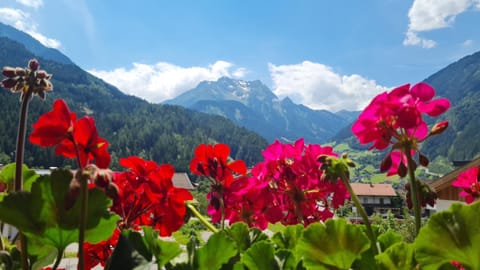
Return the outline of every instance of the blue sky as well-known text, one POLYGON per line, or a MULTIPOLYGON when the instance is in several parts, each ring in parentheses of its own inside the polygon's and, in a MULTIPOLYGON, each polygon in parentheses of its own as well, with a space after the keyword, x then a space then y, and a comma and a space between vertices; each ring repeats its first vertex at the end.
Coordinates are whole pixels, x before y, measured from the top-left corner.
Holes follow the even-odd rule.
POLYGON ((420 81, 449 64, 480 49, 480 0, 422 0, 332 1, 300 0, 296 1, 270 0, 259 1, 209 0, 176 1, 148 0, 127 1, 95 0, 0 0, 0 20, 32 35, 45 44, 59 49, 81 67, 115 85, 127 93, 137 95, 153 102, 161 102, 192 88, 202 80, 215 80, 222 76, 248 80, 262 80, 280 97, 290 96, 294 101, 316 109, 351 110, 361 109, 376 93, 398 85, 420 81))

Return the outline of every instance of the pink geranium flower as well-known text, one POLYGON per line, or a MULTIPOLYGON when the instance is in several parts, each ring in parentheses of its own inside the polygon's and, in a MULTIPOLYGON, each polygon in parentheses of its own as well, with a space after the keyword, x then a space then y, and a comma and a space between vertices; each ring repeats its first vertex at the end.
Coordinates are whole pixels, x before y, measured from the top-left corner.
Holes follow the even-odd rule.
POLYGON ((452 186, 462 188, 460 195, 461 196, 465 197, 465 201, 468 203, 472 203, 475 200, 480 197, 479 167, 473 167, 460 174, 458 178, 453 182, 452 181, 452 186))

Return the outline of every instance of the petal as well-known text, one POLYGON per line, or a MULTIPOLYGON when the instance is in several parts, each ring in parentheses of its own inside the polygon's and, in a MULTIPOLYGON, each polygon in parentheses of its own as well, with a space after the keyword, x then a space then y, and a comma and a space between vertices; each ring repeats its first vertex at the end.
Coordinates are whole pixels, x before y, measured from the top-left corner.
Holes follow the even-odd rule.
POLYGON ((242 160, 237 160, 228 164, 228 168, 234 172, 238 174, 246 174, 247 170, 245 162, 242 160))
POLYGON ((431 100, 434 96, 435 95, 435 91, 433 87, 432 88, 429 84, 422 82, 413 86, 411 90, 411 94, 416 98, 417 98, 421 101, 427 101, 431 100))
POLYGON ((448 99, 444 98, 440 98, 429 102, 427 103, 422 103, 418 104, 418 108, 420 112, 422 112, 426 113, 431 116, 434 117, 438 116, 443 113, 450 108, 450 103, 448 99))
POLYGON ((228 145, 220 143, 221 144, 216 144, 214 147, 214 153, 215 157, 219 158, 223 163, 226 163, 230 153, 230 149, 228 145))

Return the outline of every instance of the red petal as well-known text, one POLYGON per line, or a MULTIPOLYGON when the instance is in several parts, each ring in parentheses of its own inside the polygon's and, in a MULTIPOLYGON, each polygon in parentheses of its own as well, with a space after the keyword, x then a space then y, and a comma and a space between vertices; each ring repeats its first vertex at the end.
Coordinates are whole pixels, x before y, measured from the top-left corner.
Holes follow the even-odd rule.
POLYGON ((429 102, 427 103, 420 103, 418 106, 419 111, 426 113, 431 116, 434 117, 438 116, 443 113, 450 108, 450 104, 449 100, 445 98, 440 98, 442 99, 437 99, 429 102))
POLYGON ((435 91, 433 87, 432 88, 429 84, 422 82, 413 86, 411 90, 412 95, 422 101, 428 101, 432 99, 435 95, 435 91))

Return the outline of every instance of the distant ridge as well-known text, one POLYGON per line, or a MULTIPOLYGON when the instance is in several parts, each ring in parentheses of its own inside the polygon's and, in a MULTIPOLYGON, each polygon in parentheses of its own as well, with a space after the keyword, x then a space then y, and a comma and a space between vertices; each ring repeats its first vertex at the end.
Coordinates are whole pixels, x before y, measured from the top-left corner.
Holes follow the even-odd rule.
POLYGON ((266 86, 260 81, 249 81, 237 80, 226 77, 222 77, 216 81, 203 81, 194 88, 165 103, 183 106, 195 110, 211 114, 221 115, 233 121, 239 125, 256 132, 264 137, 269 141, 280 139, 287 141, 294 141, 299 138, 303 138, 310 143, 322 143, 326 142, 343 127, 349 124, 352 114, 347 112, 335 114, 325 110, 313 110, 303 105, 297 104, 287 97, 281 100, 266 86))
POLYGON ((29 35, 10 26, 2 23, 0 23, 0 36, 7 37, 12 40, 16 41, 24 45, 26 49, 33 53, 34 55, 39 56, 45 59, 55 61, 64 64, 74 64, 69 58, 56 49, 46 47, 38 41, 29 35))

